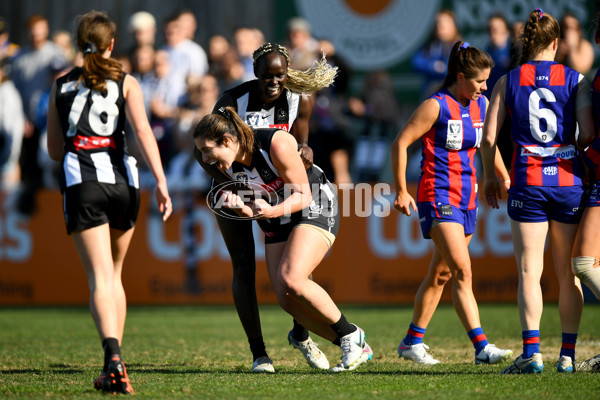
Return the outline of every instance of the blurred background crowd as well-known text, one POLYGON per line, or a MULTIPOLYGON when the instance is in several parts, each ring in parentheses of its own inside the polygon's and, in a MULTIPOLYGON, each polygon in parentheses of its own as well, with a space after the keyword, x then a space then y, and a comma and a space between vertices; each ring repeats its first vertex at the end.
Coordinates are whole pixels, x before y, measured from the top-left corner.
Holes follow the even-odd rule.
MULTIPOLYGON (((291 67, 300 70, 308 68, 325 52, 329 62, 340 69, 335 85, 315 94, 316 98, 310 121, 310 145, 315 155, 315 161, 336 184, 367 182, 391 182, 389 163, 390 144, 415 104, 400 101, 393 79, 388 70, 372 70, 361 74, 360 85, 352 87, 354 72, 327 37, 315 37, 309 21, 298 16, 277 22, 285 25, 284 41, 269 36, 258 27, 243 25, 199 41, 197 13, 189 9, 181 9, 161 19, 146 10, 126 15, 126 26, 118 26, 118 40, 128 37, 113 55, 140 83, 143 91, 147 115, 158 143, 171 190, 203 193, 210 182, 193 158, 193 143, 190 132, 196 120, 211 112, 215 103, 224 91, 254 77, 252 52, 266 41, 277 41, 286 46, 291 57, 291 67)), ((41 14, 32 14, 24 21, 14 21, 0 14, 0 170, 2 191, 12 194, 13 204, 22 214, 30 214, 36 210, 36 192, 41 188, 58 188, 57 166, 46 153, 45 126, 48 98, 52 82, 71 68, 82 64, 82 55, 74 46, 72 31, 53 30, 51 21, 41 14), (26 25, 27 35, 20 41, 11 37, 11 24, 26 25)), ((440 87, 446 73, 446 63, 453 44, 458 40, 470 40, 461 35, 453 10, 441 9, 436 15, 429 39, 410 59, 411 69, 422 77, 419 101, 440 87)), ((514 66, 519 54, 517 38, 521 29, 521 23, 509 24, 503 13, 495 13, 487 19, 486 49, 494 60, 495 66, 488 81, 488 99, 496 80, 514 66)), ((557 59, 588 77, 594 64, 594 47, 587 38, 582 23, 572 13, 563 13, 561 21, 562 39, 557 59)), ((409 162, 409 179, 416 180, 420 172, 418 146, 414 146, 409 162)), ((135 142, 131 137, 128 150, 136 156, 135 142)), ((511 143, 501 143, 502 151, 510 151, 511 143)), ((152 182, 141 173, 142 185, 152 182)))

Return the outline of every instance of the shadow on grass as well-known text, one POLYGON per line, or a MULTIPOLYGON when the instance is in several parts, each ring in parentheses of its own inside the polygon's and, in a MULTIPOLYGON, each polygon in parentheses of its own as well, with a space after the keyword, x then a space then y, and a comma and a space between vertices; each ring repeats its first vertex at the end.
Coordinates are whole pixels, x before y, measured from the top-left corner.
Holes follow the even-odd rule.
MULTIPOLYGON (((498 370, 450 370, 446 369, 408 370, 401 369, 395 370, 375 370, 369 367, 359 370, 333 373, 328 371, 308 370, 296 370, 287 367, 278 369, 275 374, 262 374, 266 375, 307 375, 334 376, 351 374, 361 376, 473 376, 498 375, 498 370)), ((183 374, 187 375, 202 374, 245 375, 251 376, 262 375, 253 372, 246 366, 235 366, 231 368, 221 368, 209 366, 203 367, 197 367, 186 364, 172 364, 166 365, 142 363, 133 363, 128 365, 129 372, 135 374, 159 374, 170 375, 183 374)), ((16 375, 35 374, 39 375, 50 374, 83 374, 90 368, 63 364, 51 364, 46 368, 17 368, 0 370, 0 375, 16 375)))
POLYGON ((29 368, 19 369, 12 369, 0 370, 0 375, 13 375, 30 374, 34 374, 41 375, 49 373, 56 374, 82 374, 85 372, 85 368, 80 368, 58 364, 53 364, 55 365, 50 365, 48 369, 33 369, 29 368))
POLYGON ((7 375, 29 374, 42 374, 46 371, 45 370, 37 369, 9 369, 5 370, 0 370, 0 374, 7 375))

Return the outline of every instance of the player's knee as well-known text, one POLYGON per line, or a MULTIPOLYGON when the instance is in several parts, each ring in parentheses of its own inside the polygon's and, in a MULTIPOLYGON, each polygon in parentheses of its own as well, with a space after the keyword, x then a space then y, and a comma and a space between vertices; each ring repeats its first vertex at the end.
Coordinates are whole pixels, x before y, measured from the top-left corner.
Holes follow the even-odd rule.
POLYGON ((466 282, 471 282, 472 280, 472 271, 470 263, 466 263, 463 265, 458 265, 455 270, 454 274, 455 278, 457 281, 466 282))
POLYGON ((283 275, 282 278, 282 283, 285 289, 286 293, 294 297, 302 297, 304 290, 304 283, 307 279, 300 279, 299 277, 291 275, 283 275))
POLYGON ((445 269, 445 270, 436 272, 434 279, 435 284, 439 286, 443 286, 448 282, 449 282, 452 277, 452 273, 449 269, 445 269))
POLYGON ((571 267, 573 272, 594 294, 598 298, 600 298, 600 268, 595 268, 594 266, 596 261, 595 257, 583 256, 571 258, 571 267))

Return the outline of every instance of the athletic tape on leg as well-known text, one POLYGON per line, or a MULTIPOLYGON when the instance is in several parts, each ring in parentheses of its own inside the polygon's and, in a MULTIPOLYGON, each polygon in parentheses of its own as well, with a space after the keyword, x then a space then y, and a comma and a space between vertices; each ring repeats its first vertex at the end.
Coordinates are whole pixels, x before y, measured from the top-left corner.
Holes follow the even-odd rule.
POLYGON ((596 261, 596 257, 581 256, 570 259, 573 273, 589 288, 598 299, 600 299, 600 268, 595 268, 594 266, 596 261))

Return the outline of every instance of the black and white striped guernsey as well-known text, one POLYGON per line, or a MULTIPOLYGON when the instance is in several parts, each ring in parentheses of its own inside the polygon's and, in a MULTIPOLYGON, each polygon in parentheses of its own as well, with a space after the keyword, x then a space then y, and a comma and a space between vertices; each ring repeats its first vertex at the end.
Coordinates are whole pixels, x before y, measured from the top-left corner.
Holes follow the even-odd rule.
MULTIPOLYGON (((273 205, 284 201, 286 195, 284 182, 272 162, 270 152, 272 138, 277 129, 255 129, 253 153, 250 165, 244 165, 236 161, 225 173, 232 182, 238 183, 238 189, 249 190, 255 198, 262 198, 273 205)), ((336 215, 337 194, 334 187, 327 179, 322 169, 314 164, 306 170, 306 172, 312 195, 312 202, 305 212, 308 219, 325 217, 325 218, 336 215)), ((258 220, 259 224, 264 231, 276 230, 275 227, 298 222, 304 211, 299 211, 292 215, 266 220, 258 220)), ((333 222, 329 226, 333 226, 333 222)))
POLYGON ((232 106, 240 117, 252 128, 273 128, 283 130, 289 132, 294 122, 298 116, 302 100, 302 96, 285 88, 283 92, 270 108, 264 110, 259 94, 259 87, 258 80, 251 80, 224 92, 223 96, 214 109, 225 106, 232 106))
POLYGON ((82 68, 76 68, 56 81, 56 103, 65 143, 65 154, 62 162, 61 189, 85 182, 97 182, 109 184, 124 183, 139 189, 137 161, 127 153, 127 148, 124 129, 125 123, 125 101, 123 93, 123 85, 125 74, 120 82, 107 80, 107 94, 91 90, 85 86, 83 81, 78 81, 82 72, 82 68))

